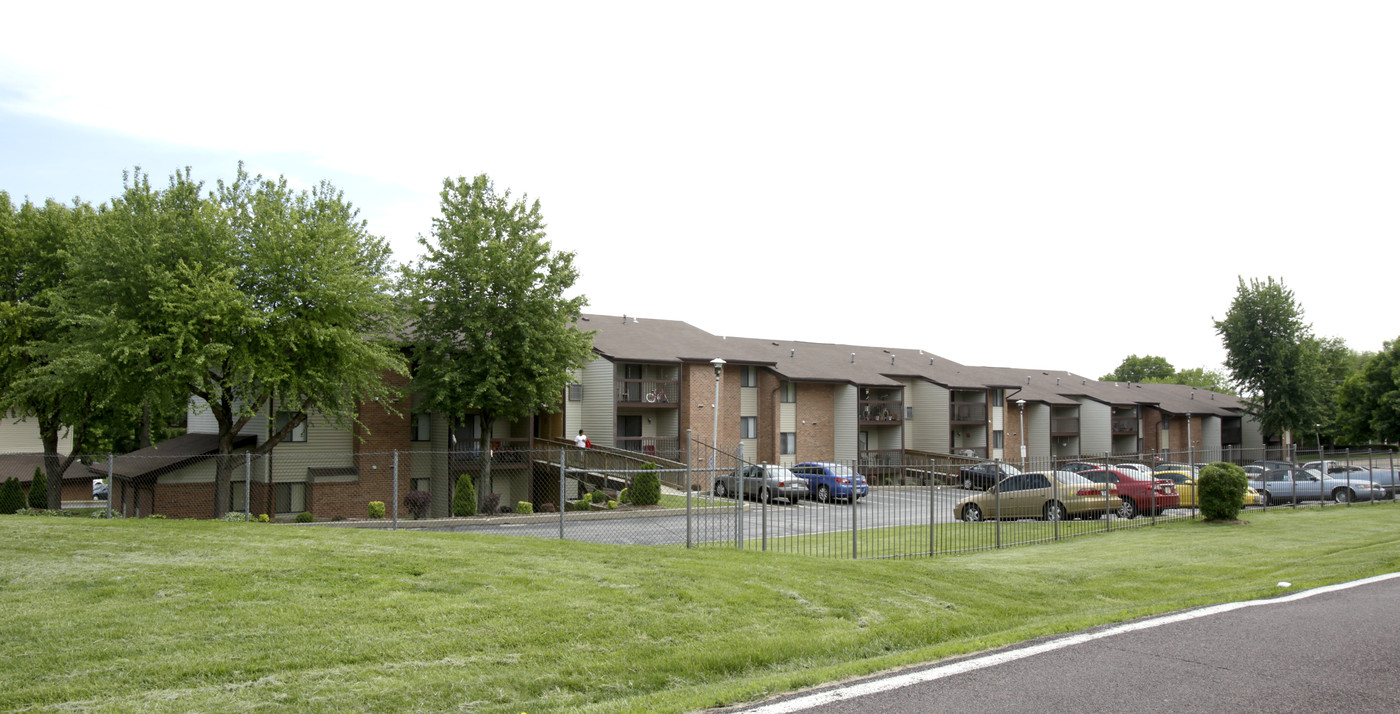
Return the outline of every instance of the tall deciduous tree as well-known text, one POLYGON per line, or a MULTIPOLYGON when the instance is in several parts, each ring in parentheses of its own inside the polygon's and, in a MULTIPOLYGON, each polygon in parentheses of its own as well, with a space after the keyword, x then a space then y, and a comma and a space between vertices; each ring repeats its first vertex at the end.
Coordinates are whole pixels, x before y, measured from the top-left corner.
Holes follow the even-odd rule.
POLYGON ((93 229, 96 214, 90 206, 76 199, 71 208, 50 200, 39 206, 28 201, 16 208, 6 193, 0 191, 0 413, 34 419, 45 456, 46 479, 56 487, 47 490, 47 508, 60 509, 62 475, 79 455, 89 425, 108 391, 109 381, 94 358, 61 361, 56 351, 73 340, 64 311, 58 307, 60 291, 69 285, 69 252, 82 233, 93 229), (59 440, 63 429, 71 429, 72 447, 67 455, 59 453, 59 440))
POLYGON ((1292 291, 1270 277, 1265 283, 1253 278, 1248 284, 1240 277, 1236 296, 1223 320, 1213 322, 1227 352, 1226 366, 1234 383, 1240 388, 1247 411, 1256 418, 1265 434, 1281 435, 1294 429, 1312 429, 1319 415, 1323 373, 1309 325, 1303 322, 1303 310, 1296 302, 1292 291))
POLYGON ((583 296, 566 297, 578 277, 571 252, 552 252, 538 201, 512 200, 509 190, 499 194, 485 174, 472 178, 445 179, 441 195, 441 215, 433 220, 432 238, 420 238, 425 255, 405 270, 406 294, 412 299, 414 384, 423 406, 461 423, 478 414, 482 422, 478 444, 484 459, 481 494, 490 492, 490 427, 496 419, 518 420, 554 408, 574 369, 582 366, 590 354, 593 335, 571 327, 587 301, 583 296))
POLYGON ((342 428, 354 422, 359 403, 394 395, 383 374, 407 369, 396 348, 397 314, 388 287, 388 244, 371 234, 342 194, 325 181, 309 191, 293 192, 284 181, 249 176, 240 164, 235 179, 209 192, 186 171, 173 175, 168 186, 158 192, 138 170, 103 217, 102 226, 76 247, 66 302, 76 328, 65 357, 76 361, 100 354, 112 366, 119 392, 139 404, 138 395, 166 402, 196 396, 207 404, 218 425, 219 464, 215 484, 215 516, 227 512, 233 447, 242 430, 271 399, 295 414, 253 452, 262 454, 287 437, 313 411, 342 428))
POLYGON ((1345 380, 1339 392, 1339 425, 1342 437, 1355 444, 1376 440, 1392 443, 1400 440, 1400 338, 1385 343, 1381 351, 1365 359, 1364 366, 1345 380))
POLYGON ((1102 377, 1100 381, 1139 382, 1148 381, 1152 379, 1165 379, 1175 374, 1175 369, 1165 358, 1151 355, 1138 356, 1134 354, 1125 358, 1115 371, 1102 377))

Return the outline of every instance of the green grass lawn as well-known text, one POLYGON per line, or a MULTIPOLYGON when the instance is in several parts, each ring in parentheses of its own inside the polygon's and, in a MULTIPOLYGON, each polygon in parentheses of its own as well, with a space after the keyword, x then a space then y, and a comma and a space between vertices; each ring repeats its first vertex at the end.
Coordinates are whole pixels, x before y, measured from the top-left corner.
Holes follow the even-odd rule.
POLYGON ((72 519, 0 516, 0 710, 217 711, 265 710, 682 711, 737 702, 859 674, 1197 605, 1261 597, 1393 571, 1400 567, 1400 505, 1366 505, 1247 513, 1249 525, 1225 526, 1187 522, 1080 537, 1047 544, 930 558, 852 561, 782 553, 663 547, 622 547, 447 533, 319 528, 200 521, 72 519))

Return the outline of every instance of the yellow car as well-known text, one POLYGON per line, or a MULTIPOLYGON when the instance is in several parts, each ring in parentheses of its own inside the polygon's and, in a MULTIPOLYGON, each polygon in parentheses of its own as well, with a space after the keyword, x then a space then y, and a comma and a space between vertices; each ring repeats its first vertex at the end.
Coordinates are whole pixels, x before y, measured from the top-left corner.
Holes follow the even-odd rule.
MULTIPOLYGON (((1155 478, 1172 480, 1180 497, 1180 507, 1186 508, 1199 507, 1196 496, 1196 480, 1194 475, 1185 471, 1160 471, 1153 474, 1155 478)), ((1262 504, 1262 498, 1256 489, 1247 486, 1243 506, 1253 506, 1262 504)))

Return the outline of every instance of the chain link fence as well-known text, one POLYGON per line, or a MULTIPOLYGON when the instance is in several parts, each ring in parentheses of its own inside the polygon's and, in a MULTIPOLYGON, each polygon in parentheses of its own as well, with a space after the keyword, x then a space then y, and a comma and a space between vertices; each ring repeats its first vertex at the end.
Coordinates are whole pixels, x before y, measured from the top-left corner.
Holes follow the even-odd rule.
MULTIPOLYGON (((845 461, 767 464, 692 440, 675 460, 620 449, 574 448, 310 453, 280 447, 269 454, 126 456, 94 456, 75 459, 62 478, 63 509, 97 517, 225 518, 377 528, 418 529, 566 539, 613 544, 642 544, 758 550, 841 558, 886 558, 962 552, 1039 542, 1200 517, 1194 482, 1203 463, 1194 452, 1083 456, 1007 461, 905 453, 845 461), (653 480, 660 491, 654 504, 638 497, 638 479, 653 480)), ((1228 454, 1250 472, 1246 509, 1353 506, 1394 500, 1398 484, 1393 451, 1276 450, 1228 454)), ((15 476, 27 490, 35 469, 57 468, 42 454, 0 454, 0 480, 15 476)))

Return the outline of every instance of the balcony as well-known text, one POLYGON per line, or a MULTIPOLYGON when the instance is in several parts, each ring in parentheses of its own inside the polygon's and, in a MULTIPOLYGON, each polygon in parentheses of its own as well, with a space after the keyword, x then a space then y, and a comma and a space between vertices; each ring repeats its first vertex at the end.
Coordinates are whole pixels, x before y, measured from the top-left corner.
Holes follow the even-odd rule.
POLYGON ((903 420, 903 405, 902 400, 863 400, 858 403, 859 410, 859 423, 863 426, 880 426, 901 424, 903 420))
POLYGON ((633 379, 617 378, 615 382, 616 401, 618 406, 649 408, 678 408, 680 399, 679 379, 633 379))
POLYGON ((987 405, 982 402, 951 402, 950 407, 949 421, 954 424, 963 423, 976 423, 983 424, 987 422, 987 405))
MULTIPOLYGON (((490 453, 493 470, 504 468, 522 468, 528 463, 532 440, 529 436, 516 438, 497 438, 491 440, 490 453)), ((484 460, 477 441, 458 442, 457 446, 450 454, 450 465, 454 474, 459 474, 465 471, 474 471, 479 469, 484 460)))
POLYGON ((673 461, 685 461, 680 446, 680 440, 676 437, 620 437, 615 440, 615 447, 621 450, 639 453, 644 456, 656 457, 673 461))
POLYGON ((1116 416, 1111 418, 1111 428, 1113 436, 1138 436, 1138 417, 1134 416, 1116 416))
POLYGON ((1052 437, 1071 436, 1078 436, 1080 432, 1080 421, 1078 417, 1052 417, 1050 421, 1050 433, 1052 437))

